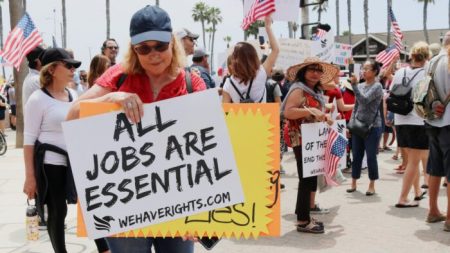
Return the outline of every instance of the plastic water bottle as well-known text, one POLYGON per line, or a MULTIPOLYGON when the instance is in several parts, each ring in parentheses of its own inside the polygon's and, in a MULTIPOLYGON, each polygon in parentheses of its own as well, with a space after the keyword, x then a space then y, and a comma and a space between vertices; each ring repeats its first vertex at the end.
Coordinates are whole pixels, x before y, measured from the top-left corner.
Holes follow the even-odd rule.
POLYGON ((31 241, 35 241, 39 239, 39 229, 38 225, 39 221, 37 209, 35 205, 30 205, 28 201, 27 199, 27 201, 28 205, 26 211, 26 229, 27 239, 31 241))

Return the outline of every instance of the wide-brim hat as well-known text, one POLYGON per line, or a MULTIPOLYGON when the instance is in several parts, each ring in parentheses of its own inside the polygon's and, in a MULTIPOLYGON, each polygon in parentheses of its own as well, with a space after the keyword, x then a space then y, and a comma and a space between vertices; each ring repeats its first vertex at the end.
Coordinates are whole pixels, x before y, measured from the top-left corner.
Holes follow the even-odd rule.
POLYGON ((317 57, 309 57, 304 60, 304 62, 300 64, 294 65, 288 68, 287 73, 287 79, 290 81, 294 81, 296 78, 298 71, 310 65, 319 65, 321 66, 323 70, 323 74, 320 81, 322 84, 326 84, 333 80, 336 75, 339 71, 334 65, 324 62, 317 57))
POLYGON ((351 90, 352 91, 353 91, 353 87, 352 87, 351 83, 345 80, 343 80, 342 82, 341 80, 341 85, 347 89, 351 90))

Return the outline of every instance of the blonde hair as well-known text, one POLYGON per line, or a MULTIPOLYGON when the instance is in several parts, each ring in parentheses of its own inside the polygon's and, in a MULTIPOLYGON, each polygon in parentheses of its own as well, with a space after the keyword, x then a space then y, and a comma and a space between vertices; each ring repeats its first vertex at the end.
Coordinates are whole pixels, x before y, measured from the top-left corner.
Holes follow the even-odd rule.
POLYGON ((410 51, 410 56, 412 60, 412 61, 417 62, 427 61, 430 58, 431 54, 429 47, 429 46, 426 42, 422 41, 418 41, 420 42, 416 42, 412 47, 410 51))
MULTIPOLYGON (((170 76, 177 76, 179 68, 184 68, 186 60, 184 51, 181 47, 180 42, 172 35, 171 41, 172 49, 172 58, 171 63, 168 70, 170 76)), ((126 74, 145 74, 145 71, 140 63, 137 55, 133 48, 133 45, 130 43, 122 65, 126 74)))
POLYGON ((43 88, 47 87, 49 85, 53 82, 53 73, 52 73, 56 67, 58 63, 59 62, 52 62, 42 67, 40 71, 40 87, 43 88))
POLYGON ((98 54, 92 60, 90 64, 90 67, 87 80, 90 88, 91 87, 92 87, 97 78, 101 76, 108 68, 107 63, 109 66, 110 62, 110 59, 104 55, 98 54))

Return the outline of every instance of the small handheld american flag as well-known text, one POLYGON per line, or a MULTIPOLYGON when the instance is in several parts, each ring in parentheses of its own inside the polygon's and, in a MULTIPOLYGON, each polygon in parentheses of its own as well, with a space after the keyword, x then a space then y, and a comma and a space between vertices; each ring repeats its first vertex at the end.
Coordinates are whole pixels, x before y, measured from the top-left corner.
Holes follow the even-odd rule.
POLYGON ((339 185, 332 179, 335 175, 340 159, 344 156, 346 148, 348 142, 346 138, 342 134, 338 133, 335 129, 329 127, 329 131, 327 141, 325 156, 325 178, 328 185, 334 186, 339 185))
POLYGON ((241 26, 243 30, 247 30, 249 26, 257 20, 263 17, 268 15, 273 12, 275 12, 275 0, 255 0, 251 6, 251 7, 249 11, 246 15, 242 22, 241 26))

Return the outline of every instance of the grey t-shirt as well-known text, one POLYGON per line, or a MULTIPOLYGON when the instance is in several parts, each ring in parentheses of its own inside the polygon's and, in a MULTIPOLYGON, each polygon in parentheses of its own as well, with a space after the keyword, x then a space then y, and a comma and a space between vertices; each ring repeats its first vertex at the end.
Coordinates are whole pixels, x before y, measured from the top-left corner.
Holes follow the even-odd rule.
POLYGON ((381 127, 381 116, 379 111, 383 95, 383 91, 382 86, 379 82, 376 82, 372 85, 368 85, 364 82, 356 85, 352 85, 357 103, 357 108, 353 112, 358 119, 366 123, 371 124, 374 122, 375 115, 378 113, 376 117, 374 127, 381 127))

